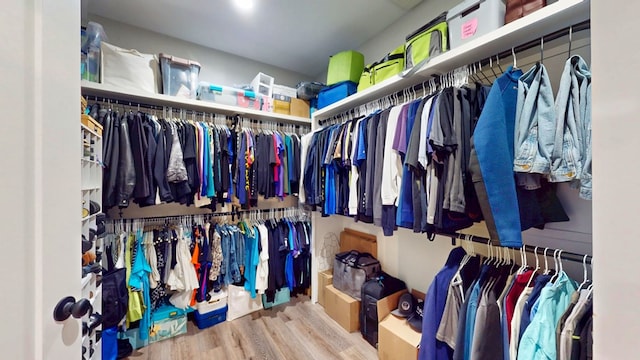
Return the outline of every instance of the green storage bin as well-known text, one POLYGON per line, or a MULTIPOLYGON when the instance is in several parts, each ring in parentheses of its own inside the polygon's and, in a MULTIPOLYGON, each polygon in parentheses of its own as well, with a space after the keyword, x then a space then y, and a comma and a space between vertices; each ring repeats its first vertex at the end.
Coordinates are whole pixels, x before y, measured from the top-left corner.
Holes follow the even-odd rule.
POLYGON ((327 76, 327 85, 331 85, 346 81, 351 81, 355 83, 358 83, 364 68, 364 55, 356 51, 351 50, 338 53, 330 57, 327 76))

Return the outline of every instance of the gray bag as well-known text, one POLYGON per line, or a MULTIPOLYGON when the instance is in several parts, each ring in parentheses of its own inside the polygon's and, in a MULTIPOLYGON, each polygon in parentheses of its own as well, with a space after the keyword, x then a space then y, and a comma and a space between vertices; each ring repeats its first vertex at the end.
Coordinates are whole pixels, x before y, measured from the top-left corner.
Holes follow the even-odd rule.
POLYGON ((361 300, 361 289, 364 283, 377 275, 381 271, 380 262, 368 253, 363 253, 353 250, 336 254, 334 262, 333 275, 333 286, 339 290, 358 300, 361 300))

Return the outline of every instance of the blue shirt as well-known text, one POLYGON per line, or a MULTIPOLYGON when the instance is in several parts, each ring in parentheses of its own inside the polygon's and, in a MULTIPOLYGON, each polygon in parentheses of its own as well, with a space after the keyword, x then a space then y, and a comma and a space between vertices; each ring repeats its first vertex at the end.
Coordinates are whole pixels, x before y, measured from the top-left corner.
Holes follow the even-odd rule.
POLYGON ((418 357, 421 360, 446 360, 451 358, 452 352, 447 344, 436 339, 436 334, 444 311, 448 291, 451 280, 457 271, 465 252, 462 248, 458 247, 451 251, 444 267, 437 273, 426 294, 423 311, 422 331, 422 335, 418 357))
MULTIPOLYGON (((396 225, 407 228, 413 228, 414 217, 413 210, 413 180, 412 173, 407 165, 404 164, 404 160, 407 154, 401 153, 402 156, 403 172, 400 193, 400 201, 401 205, 397 214, 397 218, 396 225)), ((416 100, 410 104, 407 117, 406 130, 405 148, 407 148, 409 143, 418 108, 420 107, 421 100, 416 100)), ((419 194, 415 194, 415 196, 419 196, 419 194)))
POLYGON ((481 291, 490 266, 484 265, 481 270, 478 280, 474 285, 468 299, 465 330, 464 337, 464 353, 463 360, 469 360, 471 356, 471 352, 473 341, 474 332, 476 317, 481 291))

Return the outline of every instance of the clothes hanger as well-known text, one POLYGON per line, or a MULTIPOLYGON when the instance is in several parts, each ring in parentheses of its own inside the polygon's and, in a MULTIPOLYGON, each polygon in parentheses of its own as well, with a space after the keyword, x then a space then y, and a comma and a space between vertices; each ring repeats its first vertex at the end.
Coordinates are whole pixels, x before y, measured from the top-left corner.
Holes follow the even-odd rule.
POLYGON ((587 257, 590 255, 584 255, 582 263, 583 265, 583 282, 579 285, 578 290, 582 290, 587 288, 590 284, 592 282, 588 279, 587 262, 586 264, 587 257))
POLYGON ((538 252, 538 247, 537 245, 534 249, 535 258, 536 262, 536 265, 529 279, 525 288, 531 287, 530 286, 532 281, 536 275, 537 271, 540 269, 539 264, 539 260, 537 250, 538 252))
POLYGON ((511 68, 515 69, 513 70, 518 69, 517 66, 517 61, 516 54, 513 46, 511 50, 512 54, 513 62, 513 67, 511 68))
POLYGON ((571 58, 572 42, 572 26, 570 26, 569 31, 569 44, 568 55, 567 59, 569 59, 571 58))
POLYGON ((558 260, 558 253, 562 250, 557 249, 555 250, 554 251, 553 256, 556 270, 550 281, 552 283, 554 283, 557 278, 559 274, 560 266, 558 260))

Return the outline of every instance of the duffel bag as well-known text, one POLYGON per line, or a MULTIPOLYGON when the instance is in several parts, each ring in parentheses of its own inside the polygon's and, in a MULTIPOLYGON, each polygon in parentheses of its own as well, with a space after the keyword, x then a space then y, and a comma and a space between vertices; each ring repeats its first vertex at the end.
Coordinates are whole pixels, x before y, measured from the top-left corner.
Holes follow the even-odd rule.
POLYGON ((369 253, 361 253, 355 250, 352 250, 336 254, 334 262, 333 275, 333 286, 339 290, 358 300, 361 300, 361 289, 364 283, 377 275, 381 270, 379 261, 369 253))
POLYGON ((413 67, 420 68, 422 64, 432 57, 448 50, 448 26, 446 20, 447 13, 445 12, 436 18, 406 37, 405 55, 406 53, 405 67, 408 69, 413 67))

